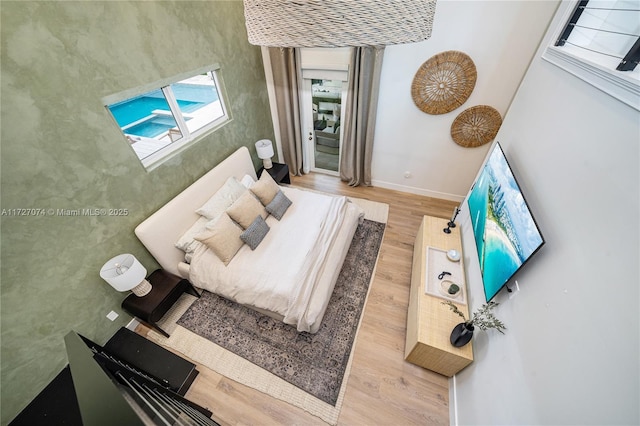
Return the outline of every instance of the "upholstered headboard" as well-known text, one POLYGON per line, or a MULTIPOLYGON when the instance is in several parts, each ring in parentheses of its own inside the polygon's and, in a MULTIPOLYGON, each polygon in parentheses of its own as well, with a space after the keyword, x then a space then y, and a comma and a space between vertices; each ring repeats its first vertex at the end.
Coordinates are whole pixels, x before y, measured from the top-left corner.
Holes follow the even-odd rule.
POLYGON ((135 234, 158 262, 162 268, 174 274, 179 275, 178 266, 180 262, 184 261, 184 252, 176 248, 175 244, 185 231, 198 220, 199 216, 195 211, 205 203, 225 182, 228 177, 233 176, 239 180, 247 174, 256 180, 256 173, 247 147, 241 147, 211 170, 171 200, 152 215, 136 227, 135 234))

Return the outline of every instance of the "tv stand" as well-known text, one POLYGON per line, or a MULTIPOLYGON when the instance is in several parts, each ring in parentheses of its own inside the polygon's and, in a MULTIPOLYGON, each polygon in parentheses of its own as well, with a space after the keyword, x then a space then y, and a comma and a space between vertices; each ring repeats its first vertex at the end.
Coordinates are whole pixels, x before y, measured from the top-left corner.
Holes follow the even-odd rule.
MULTIPOLYGON (((447 228, 448 220, 428 216, 424 216, 415 241, 412 268, 410 296, 407 321, 407 332, 405 348, 405 359, 410 362, 449 377, 453 376, 473 361, 472 342, 460 348, 454 347, 450 342, 450 335, 454 327, 462 321, 460 317, 451 311, 449 307, 442 304, 445 299, 425 293, 426 273, 427 247, 433 247, 444 250, 454 249, 462 253, 460 227, 451 228, 449 233, 444 233, 442 229, 447 228)), ((467 304, 455 303, 464 314, 467 319, 469 316, 467 304)), ((462 281, 461 285, 467 285, 462 281)))

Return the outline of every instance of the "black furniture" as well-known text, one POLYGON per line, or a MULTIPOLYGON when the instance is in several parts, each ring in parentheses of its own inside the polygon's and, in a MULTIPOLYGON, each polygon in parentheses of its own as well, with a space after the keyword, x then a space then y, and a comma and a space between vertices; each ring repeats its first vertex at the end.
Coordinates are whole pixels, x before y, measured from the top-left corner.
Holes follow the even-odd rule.
POLYGON ((147 279, 152 285, 152 290, 145 296, 139 297, 134 294, 130 294, 122 303, 122 308, 132 315, 138 318, 168 338, 169 334, 158 326, 157 322, 162 318, 178 299, 182 294, 186 292, 195 296, 200 297, 199 293, 188 280, 182 278, 172 274, 162 269, 158 269, 151 274, 147 279))
POLYGON ((184 396, 199 373, 194 364, 180 357, 138 334, 128 329, 123 327, 105 344, 104 349, 109 353, 117 357, 128 364, 136 366, 179 395, 184 396))
POLYGON ((178 416, 188 424, 196 424, 204 426, 215 426, 219 424, 211 419, 212 412, 183 397, 198 374, 194 364, 187 361, 126 328, 121 328, 103 347, 72 331, 64 338, 69 364, 10 422, 8 426, 36 426, 63 425, 68 426, 113 425, 142 426, 152 424, 165 426, 170 418, 178 416), (172 416, 165 408, 170 404, 172 416), (187 417, 196 423, 189 423, 187 417))
POLYGON ((258 171, 257 176, 259 178, 264 170, 265 170, 269 173, 276 183, 280 184, 282 183, 287 184, 291 183, 290 179, 289 170, 288 166, 286 164, 276 163, 271 163, 274 165, 269 169, 265 169, 262 166, 258 171))
MULTIPOLYGON (((167 374, 168 380, 164 377, 157 377, 148 371, 152 366, 143 364, 147 361, 142 360, 143 365, 135 365, 126 361, 122 357, 74 332, 70 332, 65 337, 65 344, 75 390, 83 424, 87 426, 118 425, 136 426, 186 424, 190 425, 217 426, 217 422, 211 419, 212 414, 210 410, 192 402, 170 389, 167 384, 174 373, 167 374)), ((149 341, 157 352, 152 356, 159 357, 159 361, 173 365, 188 362, 149 341)), ((147 351, 146 344, 142 340, 129 347, 124 352, 147 351)), ((118 346, 119 334, 115 334, 109 344, 112 348, 118 346)), ((131 337, 126 333, 121 333, 125 340, 131 337)), ((155 374, 166 374, 166 371, 156 371, 155 374)))

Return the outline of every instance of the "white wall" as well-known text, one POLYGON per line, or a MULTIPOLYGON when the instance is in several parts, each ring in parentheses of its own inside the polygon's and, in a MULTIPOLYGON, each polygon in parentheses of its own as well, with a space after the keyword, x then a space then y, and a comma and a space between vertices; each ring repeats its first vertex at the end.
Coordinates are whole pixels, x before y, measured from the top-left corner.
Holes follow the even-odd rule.
POLYGON ((381 85, 374 144, 372 172, 372 185, 454 200, 461 200, 467 192, 487 151, 488 145, 476 148, 462 148, 450 138, 450 127, 456 116, 469 107, 482 104, 494 107, 504 116, 517 88, 557 6, 557 1, 456 1, 438 0, 432 37, 424 42, 386 47, 381 77, 381 85), (476 65, 478 76, 475 89, 465 104, 450 113, 439 115, 429 115, 418 109, 411 98, 411 83, 419 67, 433 55, 448 50, 459 50, 468 54, 476 65), (404 178, 405 171, 410 171, 412 178, 404 178))
MULTIPOLYGON (((455 377, 453 424, 640 424, 640 380, 639 278, 640 192, 640 113, 540 58, 540 50, 536 55, 516 95, 497 138, 500 142, 547 241, 545 245, 517 277, 521 289, 511 300, 503 290, 497 297, 497 315, 509 327, 504 336, 494 332, 479 332, 474 337, 474 362, 455 377)), ((466 209, 460 217, 472 310, 484 302, 470 223, 466 209)))

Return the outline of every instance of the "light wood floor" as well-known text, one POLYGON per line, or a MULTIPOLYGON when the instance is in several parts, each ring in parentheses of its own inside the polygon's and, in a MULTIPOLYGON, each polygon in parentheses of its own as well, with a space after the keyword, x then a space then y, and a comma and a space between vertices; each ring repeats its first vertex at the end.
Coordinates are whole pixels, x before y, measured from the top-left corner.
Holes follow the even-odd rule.
MULTIPOLYGON (((292 177, 292 185, 386 203, 390 205, 388 222, 377 267, 354 350, 354 357, 339 421, 340 425, 362 425, 449 424, 448 378, 404 361, 404 348, 413 246, 414 239, 423 215, 449 218, 458 203, 372 187, 350 187, 334 177, 313 173, 300 177, 292 177)), ((197 366, 200 373, 185 397, 215 412, 214 419, 224 425, 307 425, 326 424, 321 420, 298 408, 233 381, 202 366, 197 366)))

